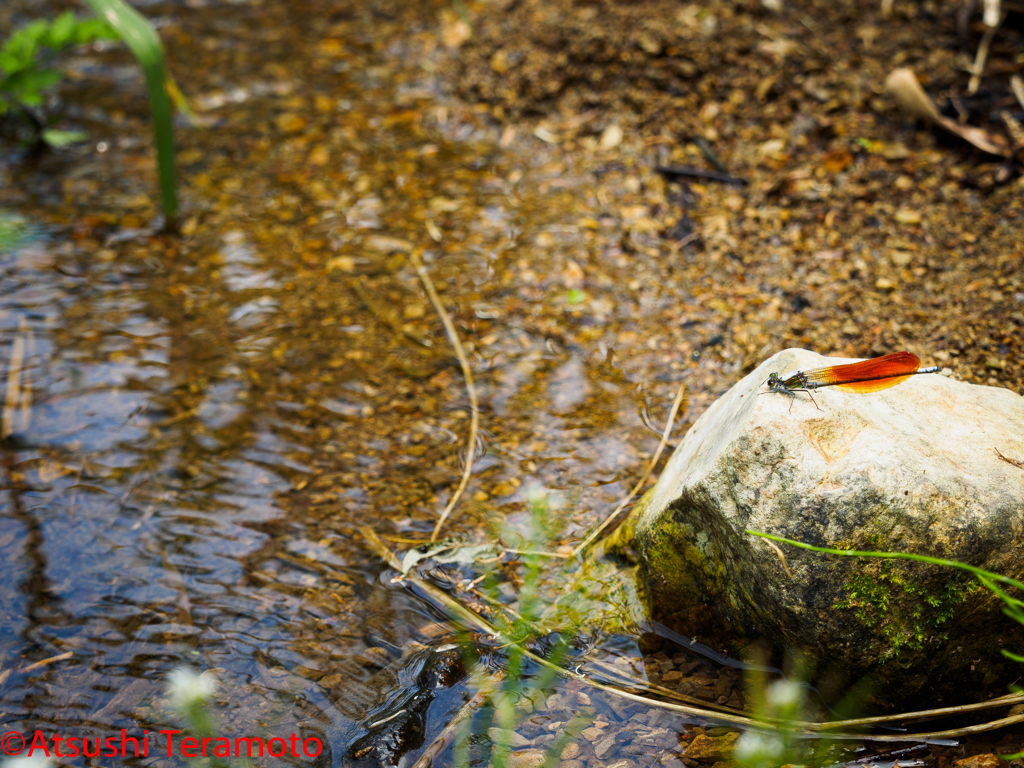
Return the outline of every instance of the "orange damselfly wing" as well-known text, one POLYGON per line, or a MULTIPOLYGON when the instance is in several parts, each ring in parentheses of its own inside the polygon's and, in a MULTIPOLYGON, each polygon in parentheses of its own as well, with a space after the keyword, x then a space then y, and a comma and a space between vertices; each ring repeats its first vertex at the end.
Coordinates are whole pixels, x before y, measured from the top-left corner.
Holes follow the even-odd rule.
POLYGON ((916 355, 903 351, 855 363, 829 366, 801 372, 804 385, 811 390, 832 385, 847 391, 867 393, 883 390, 896 385, 919 373, 928 373, 938 371, 938 367, 920 369, 920 360, 916 355))

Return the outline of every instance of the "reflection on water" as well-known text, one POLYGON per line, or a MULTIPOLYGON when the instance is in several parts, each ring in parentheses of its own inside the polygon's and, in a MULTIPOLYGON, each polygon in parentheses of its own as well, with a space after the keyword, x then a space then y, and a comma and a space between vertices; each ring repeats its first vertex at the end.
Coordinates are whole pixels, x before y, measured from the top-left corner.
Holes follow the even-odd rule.
MULTIPOLYGON (((104 149, 91 145, 32 165, 8 159, 2 203, 39 223, 32 238, 0 247, 0 356, 4 360, 0 616, 0 710, 7 728, 91 737, 171 727, 162 680, 182 663, 213 672, 220 682, 216 715, 225 734, 316 732, 332 747, 318 764, 339 764, 371 714, 389 705, 396 660, 408 644, 444 641, 443 618, 388 580, 355 531, 367 523, 398 539, 425 539, 460 475, 469 410, 460 374, 405 255, 419 245, 471 350, 485 412, 474 479, 456 525, 475 532, 489 515, 519 512, 526 481, 578 490, 572 532, 578 533, 625 493, 656 440, 634 381, 613 364, 605 346, 582 347, 571 334, 632 317, 633 302, 603 297, 573 314, 541 286, 550 252, 585 247, 586 230, 571 224, 575 177, 548 157, 499 152, 484 117, 457 105, 438 106, 439 81, 423 63, 437 60, 433 14, 444 2, 415 9, 282 3, 157 5, 176 74, 191 94, 206 127, 182 131, 180 160, 185 180, 185 235, 180 241, 153 235, 152 160, 144 143, 145 89, 115 55, 87 55, 71 64, 110 91, 92 94, 88 115, 70 99, 104 149)), ((675 727, 661 722, 652 737, 665 750, 676 742, 675 727)), ((551 707, 588 706, 571 689, 551 707)))

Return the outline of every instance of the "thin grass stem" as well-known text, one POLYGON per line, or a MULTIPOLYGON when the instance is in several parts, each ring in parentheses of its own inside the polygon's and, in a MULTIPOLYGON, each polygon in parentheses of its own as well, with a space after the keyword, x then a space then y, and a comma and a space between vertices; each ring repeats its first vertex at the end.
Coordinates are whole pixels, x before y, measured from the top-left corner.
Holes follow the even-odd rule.
POLYGON ((444 326, 449 339, 462 369, 471 406, 471 414, 470 431, 467 443, 467 453, 463 475, 457 488, 434 528, 430 541, 436 541, 440 531, 448 517, 459 501, 471 477, 479 422, 479 411, 477 395, 470 366, 456 329, 451 319, 440 300, 433 282, 418 253, 413 251, 410 258, 423 284, 429 298, 444 326))

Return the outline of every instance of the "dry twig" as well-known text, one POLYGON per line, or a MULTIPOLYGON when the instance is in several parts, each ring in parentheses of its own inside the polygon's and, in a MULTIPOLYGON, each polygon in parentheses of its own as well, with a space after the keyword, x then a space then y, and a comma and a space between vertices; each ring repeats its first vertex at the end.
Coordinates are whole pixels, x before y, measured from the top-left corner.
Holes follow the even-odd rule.
POLYGON ((27 673, 51 664, 71 658, 73 656, 73 652, 69 651, 64 653, 36 662, 18 670, 19 674, 27 673))
POLYGON ((419 253, 412 252, 411 260, 437 313, 443 324, 462 369, 471 406, 470 430, 467 445, 467 453, 463 475, 457 488, 440 517, 431 535, 431 541, 436 541, 439 533, 449 515, 457 504, 467 485, 471 476, 479 422, 479 411, 477 395, 470 366, 453 322, 443 306, 428 272, 422 262, 419 253))
POLYGON ((1021 107, 1024 108, 1024 81, 1019 76, 1015 75, 1010 78, 1011 88, 1021 107))
POLYGON ((11 669, 0 671, 0 685, 6 682, 9 677, 13 674, 19 675, 31 672, 48 665, 54 663, 68 659, 73 656, 73 652, 70 651, 33 663, 17 670, 11 669))
POLYGON ((978 89, 985 66, 992 41, 1005 16, 997 10, 994 20, 989 18, 990 15, 986 7, 986 25, 990 21, 995 21, 986 30, 981 40, 971 72, 971 76, 967 90, 968 95, 974 95, 978 89))

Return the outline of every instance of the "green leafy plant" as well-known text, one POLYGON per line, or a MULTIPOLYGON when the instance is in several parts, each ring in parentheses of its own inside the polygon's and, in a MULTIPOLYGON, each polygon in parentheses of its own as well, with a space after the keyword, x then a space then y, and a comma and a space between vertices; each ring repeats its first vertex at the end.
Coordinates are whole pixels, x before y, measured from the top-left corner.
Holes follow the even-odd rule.
POLYGON ((49 130, 31 108, 41 105, 43 92, 60 81, 61 73, 49 66, 55 55, 66 48, 100 39, 122 39, 133 53, 143 70, 152 108, 161 202, 168 230, 177 230, 178 207, 171 98, 168 91, 178 92, 166 70, 164 51, 158 35, 146 19, 123 0, 84 0, 99 18, 78 19, 69 11, 52 21, 35 21, 16 31, 0 49, 0 116, 15 110, 31 123, 38 139, 52 146, 61 146, 83 138, 83 133, 49 130))
POLYGON ((29 228, 27 223, 23 218, 12 212, 0 208, 0 253, 17 248, 29 237, 29 228))
POLYGON ((0 51, 0 115, 17 112, 30 122, 39 139, 55 144, 68 143, 69 132, 50 132, 31 109, 42 104, 44 91, 57 84, 63 75, 51 66, 54 57, 63 50, 99 39, 116 39, 117 35, 108 23, 96 18, 79 19, 69 10, 52 21, 38 20, 16 30, 4 43, 0 51))
POLYGON ((101 39, 113 39, 118 37, 110 25, 100 19, 78 19, 69 10, 53 21, 37 20, 15 31, 0 49, 0 115, 16 108, 41 105, 43 91, 60 81, 62 74, 48 66, 53 57, 64 49, 101 39))

